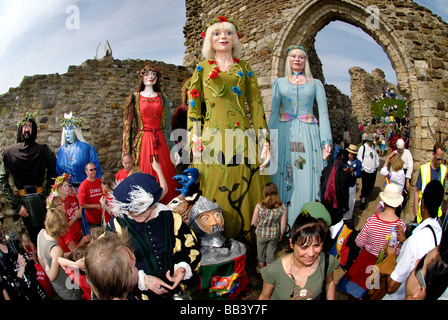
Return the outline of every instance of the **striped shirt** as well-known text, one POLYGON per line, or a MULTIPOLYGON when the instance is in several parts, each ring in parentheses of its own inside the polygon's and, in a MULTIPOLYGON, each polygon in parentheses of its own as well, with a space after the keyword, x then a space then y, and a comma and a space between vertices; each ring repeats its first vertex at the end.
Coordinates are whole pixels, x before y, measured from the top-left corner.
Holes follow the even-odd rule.
POLYGON ((258 224, 255 232, 257 236, 261 237, 270 238, 274 238, 279 237, 280 229, 280 225, 281 217, 283 216, 285 208, 284 204, 278 208, 270 209, 264 208, 259 204, 257 204, 259 212, 258 219, 258 224))
POLYGON ((361 248, 365 248, 368 252, 376 256, 378 256, 381 250, 386 242, 386 237, 390 232, 392 227, 396 227, 397 225, 401 225, 406 231, 406 224, 400 219, 393 221, 385 221, 380 218, 379 214, 375 214, 367 219, 365 224, 358 235, 356 239, 356 245, 361 248))

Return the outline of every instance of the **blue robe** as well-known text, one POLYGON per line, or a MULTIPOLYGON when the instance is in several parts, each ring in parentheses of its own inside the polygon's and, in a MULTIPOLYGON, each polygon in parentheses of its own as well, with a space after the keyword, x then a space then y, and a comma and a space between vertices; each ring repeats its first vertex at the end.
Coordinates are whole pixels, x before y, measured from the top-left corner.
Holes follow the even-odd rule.
POLYGON ((58 177, 64 173, 71 174, 70 183, 79 184, 87 178, 85 171, 85 165, 89 162, 94 163, 97 170, 96 177, 101 179, 102 173, 97 154, 93 146, 79 140, 72 144, 65 144, 61 146, 57 153, 56 166, 56 170, 58 177))
POLYGON ((327 144, 333 145, 325 91, 321 81, 314 79, 314 84, 309 83, 296 85, 290 83, 287 78, 278 78, 273 81, 272 89, 271 112, 268 126, 270 131, 272 145, 270 170, 271 176, 271 181, 277 184, 281 198, 288 208, 288 224, 292 226, 304 203, 320 200, 320 179, 322 170, 326 164, 322 157, 322 148, 327 144), (319 121, 313 116, 313 108, 315 99, 317 103, 319 115, 319 121), (272 161, 279 166, 272 165, 272 161))

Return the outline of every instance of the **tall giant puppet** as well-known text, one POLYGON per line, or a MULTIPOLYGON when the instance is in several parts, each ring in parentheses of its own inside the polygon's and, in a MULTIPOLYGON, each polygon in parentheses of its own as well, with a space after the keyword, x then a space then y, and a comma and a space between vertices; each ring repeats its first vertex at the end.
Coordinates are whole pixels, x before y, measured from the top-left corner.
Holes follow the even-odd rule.
POLYGON ((161 202, 166 204, 180 193, 175 189, 178 187, 177 181, 172 179, 176 173, 174 165, 171 160, 169 145, 171 129, 170 125, 171 121, 170 103, 167 97, 162 93, 160 84, 162 75, 159 69, 153 66, 147 66, 139 71, 140 81, 137 90, 128 96, 124 106, 122 154, 131 153, 135 161, 135 166, 138 166, 145 173, 152 175, 160 182, 157 172, 153 170, 152 163, 155 158, 161 165, 163 174, 168 185, 168 193, 161 202))
POLYGON ((313 78, 310 70, 308 53, 302 46, 292 45, 287 50, 285 77, 274 80, 272 86, 271 113, 269 121, 269 128, 272 140, 277 142, 272 145, 272 155, 278 155, 278 159, 273 159, 278 165, 276 172, 272 172, 271 179, 278 187, 282 201, 290 205, 288 209, 288 224, 292 226, 302 207, 306 203, 321 200, 320 189, 320 177, 333 143, 327 105, 325 90, 321 81, 313 78), (313 107, 316 100, 318 108, 319 120, 313 114, 313 107), (278 134, 278 139, 275 139, 274 134, 278 134))
POLYGON ((76 189, 87 177, 85 170, 85 165, 89 162, 94 163, 97 170, 96 177, 100 178, 102 173, 96 150, 93 146, 87 143, 84 138, 81 131, 81 127, 84 122, 84 118, 74 117, 70 111, 70 114, 64 114, 64 117, 61 121, 62 130, 61 145, 57 153, 56 170, 58 176, 60 176, 64 173, 70 174, 70 182, 76 189))
MULTIPOLYGON (((56 176, 55 169, 55 158, 54 154, 46 144, 39 144, 35 141, 37 136, 37 127, 36 120, 38 113, 27 112, 19 116, 17 138, 17 143, 4 149, 2 153, 2 161, 0 169, 0 187, 2 192, 14 211, 22 217, 29 234, 32 242, 37 246, 37 234, 43 227, 46 214, 46 209, 45 200, 50 191, 53 180, 56 176), (15 195, 9 183, 9 176, 12 176, 12 181, 18 190, 18 195, 15 195)), ((20 100, 17 104, 17 109, 19 104, 20 100)))
POLYGON ((211 21, 203 32, 204 40, 202 53, 206 60, 198 64, 193 74, 189 91, 188 126, 190 143, 193 153, 193 166, 198 168, 200 188, 204 196, 222 207, 226 226, 225 233, 228 238, 235 238, 253 243, 253 237, 250 232, 251 215, 256 204, 262 200, 262 186, 269 181, 269 176, 260 174, 260 169, 267 165, 270 157, 269 146, 267 139, 267 125, 260 91, 255 74, 248 63, 239 59, 241 48, 237 28, 233 21, 224 17, 220 17, 211 21), (204 100, 206 109, 203 113, 200 106, 204 100))

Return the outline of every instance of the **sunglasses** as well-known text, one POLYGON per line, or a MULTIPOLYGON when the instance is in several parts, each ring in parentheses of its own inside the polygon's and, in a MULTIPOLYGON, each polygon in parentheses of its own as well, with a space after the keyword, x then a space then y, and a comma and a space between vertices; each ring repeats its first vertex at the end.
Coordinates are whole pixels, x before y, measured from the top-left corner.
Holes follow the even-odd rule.
POLYGON ((417 265, 415 273, 416 275, 416 277, 420 284, 423 288, 426 288, 426 284, 423 273, 423 269, 424 263, 426 256, 426 254, 419 262, 417 265))
POLYGON ((94 168, 92 169, 88 169, 88 171, 96 171, 98 169, 94 168))

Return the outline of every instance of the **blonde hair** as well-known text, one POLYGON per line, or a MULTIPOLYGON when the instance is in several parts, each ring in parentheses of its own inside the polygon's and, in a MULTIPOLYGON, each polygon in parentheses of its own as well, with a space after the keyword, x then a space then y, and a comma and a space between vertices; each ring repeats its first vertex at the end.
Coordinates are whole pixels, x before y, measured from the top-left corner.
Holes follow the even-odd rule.
POLYGON ((133 254, 129 243, 130 239, 126 231, 121 234, 117 234, 112 232, 107 232, 101 237, 91 242, 87 247, 85 255, 85 262, 86 272, 91 283, 91 287, 95 295, 102 300, 111 300, 115 298, 125 298, 132 286, 132 277, 133 267, 126 256, 127 252, 133 254))
POLYGON ((45 230, 49 236, 54 237, 52 238, 57 238, 61 235, 65 234, 67 227, 68 222, 67 217, 65 212, 57 208, 49 208, 47 212, 44 224, 45 226, 45 230))
POLYGON ((232 56, 235 58, 239 58, 242 52, 240 43, 235 26, 229 22, 221 22, 219 23, 215 23, 207 28, 206 34, 204 40, 202 50, 202 54, 205 59, 212 59, 215 55, 215 51, 212 47, 211 42, 212 34, 218 30, 228 31, 232 32, 233 38, 233 45, 232 56))
POLYGON ((392 170, 396 172, 402 169, 404 165, 404 161, 402 160, 400 155, 399 154, 395 154, 391 157, 390 161, 392 170))
POLYGON ((314 79, 311 72, 308 54, 304 51, 298 48, 297 48, 290 50, 287 55, 285 65, 285 77, 291 81, 292 79, 292 75, 291 66, 289 58, 291 54, 291 52, 295 50, 299 51, 299 54, 305 56, 306 60, 305 62, 304 73, 307 80, 309 82, 314 85, 314 79))

